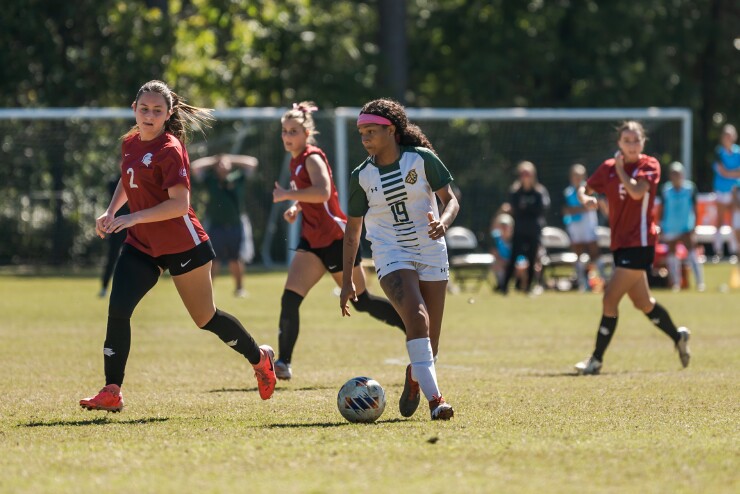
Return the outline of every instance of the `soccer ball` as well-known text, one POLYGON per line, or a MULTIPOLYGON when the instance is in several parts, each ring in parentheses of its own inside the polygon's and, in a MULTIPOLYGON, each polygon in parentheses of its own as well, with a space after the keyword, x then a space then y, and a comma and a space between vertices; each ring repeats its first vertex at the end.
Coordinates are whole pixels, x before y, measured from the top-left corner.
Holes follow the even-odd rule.
POLYGON ((376 381, 367 377, 355 377, 346 382, 339 391, 337 398, 338 409, 344 418, 351 422, 371 423, 378 419, 383 412, 386 404, 385 393, 383 387, 376 381))

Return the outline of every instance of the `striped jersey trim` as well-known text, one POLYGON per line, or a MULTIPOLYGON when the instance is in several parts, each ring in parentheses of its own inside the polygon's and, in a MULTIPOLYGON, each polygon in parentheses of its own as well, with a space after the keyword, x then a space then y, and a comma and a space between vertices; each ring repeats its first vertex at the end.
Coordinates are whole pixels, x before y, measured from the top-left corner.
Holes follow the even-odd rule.
POLYGON ((343 219, 339 217, 332 214, 328 206, 328 202, 324 201, 323 204, 324 208, 328 215, 340 228, 343 232, 344 232, 346 228, 346 224, 343 219))
POLYGON ((188 214, 182 216, 186 226, 194 242, 196 247, 202 243, 188 214))
POLYGON ((641 211, 640 233, 641 245, 643 247, 648 245, 648 210, 650 199, 650 193, 646 192, 644 195, 642 200, 641 211))

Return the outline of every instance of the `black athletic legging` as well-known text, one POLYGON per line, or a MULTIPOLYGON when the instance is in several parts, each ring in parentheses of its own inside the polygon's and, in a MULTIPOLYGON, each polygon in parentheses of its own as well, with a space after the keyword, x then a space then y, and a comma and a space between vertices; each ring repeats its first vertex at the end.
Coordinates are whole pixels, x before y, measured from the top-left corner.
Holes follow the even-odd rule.
POLYGON ((149 259, 142 255, 138 255, 134 249, 123 249, 115 268, 110 296, 106 337, 104 344, 104 363, 106 379, 106 384, 122 384, 131 342, 131 330, 130 319, 136 306, 144 296, 157 282, 161 273, 160 268, 149 259))
POLYGON ((512 241, 512 251, 510 259, 507 265, 502 285, 499 289, 503 291, 507 291, 510 280, 513 275, 516 266, 516 261, 519 256, 525 256, 529 264, 527 270, 527 280, 525 288, 524 286, 525 291, 529 291, 533 282, 535 270, 535 264, 537 260, 537 256, 539 249, 539 234, 535 237, 523 236, 515 236, 512 241))

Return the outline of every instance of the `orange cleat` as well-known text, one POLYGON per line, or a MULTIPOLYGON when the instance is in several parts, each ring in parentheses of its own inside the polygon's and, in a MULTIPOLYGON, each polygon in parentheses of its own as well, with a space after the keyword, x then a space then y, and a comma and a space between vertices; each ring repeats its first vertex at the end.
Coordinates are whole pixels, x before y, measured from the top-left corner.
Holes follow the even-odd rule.
POLYGON ((260 397, 264 400, 270 399, 274 391, 276 383, 276 377, 274 363, 274 350, 268 345, 260 345, 261 359, 259 363, 253 366, 255 376, 257 380, 260 397))
POLYGON ((120 388, 117 384, 109 384, 100 390, 100 391, 96 396, 83 399, 79 402, 81 407, 88 410, 102 410, 112 412, 119 412, 124 408, 124 403, 120 388))
POLYGON ((403 417, 410 417, 415 413, 420 401, 420 390, 418 382, 412 379, 412 367, 410 363, 406 369, 406 373, 403 391, 399 401, 399 408, 400 412, 403 417))
POLYGON ((451 419, 454 415, 454 411, 452 406, 446 402, 442 396, 438 397, 434 396, 432 400, 429 401, 429 405, 431 414, 431 420, 447 420, 451 419))

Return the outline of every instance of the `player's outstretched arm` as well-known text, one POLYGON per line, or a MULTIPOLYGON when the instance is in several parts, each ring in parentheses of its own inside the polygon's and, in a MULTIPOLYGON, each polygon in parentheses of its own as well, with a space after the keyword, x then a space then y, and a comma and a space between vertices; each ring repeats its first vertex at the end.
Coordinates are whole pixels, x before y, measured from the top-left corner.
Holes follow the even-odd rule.
POLYGON ((279 202, 289 200, 311 203, 322 203, 329 200, 331 193, 331 179, 329 173, 328 166, 319 155, 313 154, 307 157, 305 165, 311 181, 311 186, 304 188, 295 190, 291 189, 285 189, 275 182, 275 188, 273 192, 273 202, 279 202))
POLYGON ((580 203, 588 210, 596 210, 599 206, 597 198, 593 195, 595 191, 589 187, 581 184, 577 191, 577 197, 580 203))

